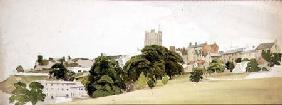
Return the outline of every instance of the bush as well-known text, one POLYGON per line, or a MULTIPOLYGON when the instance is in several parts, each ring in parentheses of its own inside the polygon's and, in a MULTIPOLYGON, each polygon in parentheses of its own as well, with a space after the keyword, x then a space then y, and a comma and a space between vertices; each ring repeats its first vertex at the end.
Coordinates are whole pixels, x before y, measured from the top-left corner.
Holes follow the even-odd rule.
POLYGON ((258 63, 257 63, 256 59, 251 59, 249 63, 247 64, 246 71, 249 72, 256 72, 260 71, 260 67, 258 67, 258 63))
POLYGON ((190 81, 195 82, 199 82, 203 77, 202 78, 203 72, 201 70, 197 69, 196 69, 192 72, 191 73, 191 74, 189 78, 190 78, 190 81))
POLYGON ((262 70, 263 71, 269 71, 266 67, 262 67, 261 71, 262 70))
POLYGON ((234 61, 237 63, 241 63, 242 62, 242 58, 238 58, 234 61))
POLYGON ((235 67, 234 63, 230 61, 228 61, 225 65, 225 67, 229 70, 230 70, 231 73, 232 71, 235 67))
POLYGON ((147 81, 148 81, 143 72, 142 72, 139 77, 137 81, 136 80, 137 87, 136 88, 138 89, 142 89, 146 87, 147 85, 147 81))
POLYGON ((166 85, 168 82, 169 78, 166 74, 163 78, 162 76, 162 81, 163 85, 166 85))
POLYGON ((224 72, 225 67, 223 66, 225 65, 219 62, 214 62, 210 63, 210 64, 207 71, 210 73, 214 73, 215 72, 220 73, 224 72))
POLYGON ((249 61, 249 59, 247 58, 245 58, 241 61, 249 61))
POLYGON ((153 89, 151 88, 155 87, 155 80, 153 79, 149 79, 147 83, 150 88, 153 89))

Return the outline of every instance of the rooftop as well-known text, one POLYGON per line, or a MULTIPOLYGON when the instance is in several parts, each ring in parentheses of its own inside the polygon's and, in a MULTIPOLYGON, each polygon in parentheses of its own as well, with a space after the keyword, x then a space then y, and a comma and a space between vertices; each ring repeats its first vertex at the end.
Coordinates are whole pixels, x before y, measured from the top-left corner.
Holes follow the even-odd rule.
POLYGON ((262 43, 255 49, 258 50, 262 50, 270 48, 275 44, 273 43, 262 43))

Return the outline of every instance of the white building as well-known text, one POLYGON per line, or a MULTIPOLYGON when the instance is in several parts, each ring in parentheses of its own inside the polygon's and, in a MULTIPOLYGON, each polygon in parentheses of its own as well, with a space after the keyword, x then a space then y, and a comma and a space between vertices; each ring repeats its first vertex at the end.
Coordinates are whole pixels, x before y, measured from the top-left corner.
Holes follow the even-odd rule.
POLYGON ((149 32, 146 31, 145 34, 145 40, 144 44, 145 46, 152 45, 162 45, 162 32, 160 30, 157 32, 156 33, 154 29, 153 29, 149 32))
POLYGON ((90 71, 91 67, 67 67, 67 69, 76 73, 86 72, 90 71))
POLYGON ((121 67, 123 67, 125 64, 130 58, 130 56, 128 55, 116 55, 112 56, 107 56, 113 59, 119 63, 117 64, 121 67))
POLYGON ((40 83, 44 86, 43 91, 44 94, 46 94, 46 99, 55 99, 57 97, 64 97, 68 98, 83 97, 88 96, 84 86, 79 82, 67 81, 63 81, 57 80, 53 81, 41 80, 37 80, 34 82, 38 82, 40 83))

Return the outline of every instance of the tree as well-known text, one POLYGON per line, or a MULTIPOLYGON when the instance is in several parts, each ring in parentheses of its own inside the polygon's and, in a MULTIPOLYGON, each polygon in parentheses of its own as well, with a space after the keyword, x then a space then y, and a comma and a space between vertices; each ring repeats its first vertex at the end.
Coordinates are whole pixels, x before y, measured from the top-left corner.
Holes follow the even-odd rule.
POLYGON ((131 59, 125 63, 124 70, 125 71, 127 75, 125 76, 127 79, 127 81, 136 81, 139 76, 141 72, 143 72, 145 76, 153 80, 153 78, 159 80, 161 80, 164 75, 166 74, 171 78, 169 79, 173 78, 174 75, 178 75, 182 73, 183 72, 183 68, 181 64, 183 63, 183 61, 182 57, 178 54, 169 50, 166 48, 162 46, 154 45, 150 45, 152 46, 146 46, 141 50, 142 54, 131 57, 131 59))
POLYGON ((60 79, 68 81, 73 81, 74 79, 74 75, 76 74, 72 71, 67 70, 63 64, 64 63, 56 63, 58 64, 54 64, 51 68, 52 69, 49 73, 49 75, 50 75, 56 78, 56 79, 60 79))
POLYGON ((22 66, 20 64, 18 67, 17 65, 16 71, 19 72, 24 72, 24 70, 22 66))
POLYGON ((147 82, 148 80, 145 76, 143 72, 142 72, 139 77, 137 81, 136 80, 137 87, 138 89, 142 89, 146 87, 147 86, 147 82))
POLYGON ((37 57, 37 61, 39 65, 43 65, 43 56, 42 55, 38 55, 37 57))
POLYGON ((184 62, 182 58, 179 54, 176 53, 171 51, 167 51, 166 55, 165 56, 165 70, 166 74, 171 78, 169 79, 172 79, 174 75, 178 75, 183 73, 183 68, 181 64, 185 63, 184 62))
POLYGON ((234 61, 237 63, 241 63, 242 62, 242 58, 238 58, 234 61))
POLYGON ((30 100, 32 104, 33 105, 37 105, 35 104, 39 101, 44 101, 44 99, 46 96, 44 93, 43 95, 43 91, 42 91, 44 87, 44 86, 37 82, 33 82, 29 84, 29 86, 30 90, 28 95, 30 100))
POLYGON ((168 82, 169 78, 166 74, 162 79, 162 82, 165 86, 168 82))
POLYGON ((150 68, 150 61, 149 61, 142 55, 137 55, 132 57, 131 58, 131 59, 127 61, 124 67, 123 67, 125 74, 124 72, 124 77, 127 82, 132 81, 136 81, 140 75, 142 71, 147 78, 147 75, 152 74, 152 72, 150 68))
POLYGON ((101 97, 105 96, 118 94, 122 93, 122 89, 125 89, 125 85, 123 79, 121 70, 122 70, 114 60, 109 58, 109 57, 104 56, 100 56, 95 59, 95 62, 91 68, 90 73, 90 74, 88 77, 88 81, 85 86, 88 94, 91 97, 101 97))
POLYGON ((193 68, 193 73, 192 71, 190 77, 189 75, 190 81, 195 82, 199 82, 202 78, 203 80, 202 74, 203 76, 203 72, 204 70, 203 69, 205 68, 193 68))
POLYGON ((225 67, 229 70, 230 70, 231 73, 232 71, 235 67, 234 63, 230 61, 228 61, 225 65, 225 67))
POLYGON ((249 72, 257 72, 261 70, 261 69, 262 68, 258 67, 258 63, 257 63, 256 59, 251 59, 249 63, 247 64, 246 71, 249 72))
POLYGON ((207 71, 210 73, 214 73, 215 72, 219 73, 224 72, 225 66, 224 68, 224 64, 217 60, 213 60, 211 64, 210 62, 210 64, 207 71))
POLYGON ((155 78, 149 78, 149 80, 147 82, 148 86, 152 89, 154 86, 155 88, 156 82, 155 78))
POLYGON ((30 90, 27 89, 26 84, 21 82, 18 82, 14 84, 15 88, 16 89, 12 91, 12 95, 9 99, 10 104, 11 103, 14 103, 14 101, 16 105, 23 105, 27 103, 27 102, 31 102, 32 104, 33 105, 37 105, 35 104, 39 101, 44 101, 44 100, 46 96, 47 95, 43 94, 42 88, 43 90, 44 86, 37 82, 33 82, 29 84, 29 86, 30 90))
POLYGON ((241 61, 249 61, 249 59, 247 58, 245 58, 241 61))
POLYGON ((15 89, 12 91, 12 95, 13 96, 9 97, 9 101, 10 103, 14 103, 15 101, 15 105, 23 105, 28 102, 29 102, 28 95, 25 94, 28 94, 29 90, 26 88, 26 84, 21 82, 18 82, 14 84, 15 89))
POLYGON ((280 53, 271 53, 270 50, 265 51, 264 49, 261 54, 262 58, 266 60, 268 62, 268 66, 273 67, 275 65, 280 65, 281 60, 281 56, 282 54, 280 53))

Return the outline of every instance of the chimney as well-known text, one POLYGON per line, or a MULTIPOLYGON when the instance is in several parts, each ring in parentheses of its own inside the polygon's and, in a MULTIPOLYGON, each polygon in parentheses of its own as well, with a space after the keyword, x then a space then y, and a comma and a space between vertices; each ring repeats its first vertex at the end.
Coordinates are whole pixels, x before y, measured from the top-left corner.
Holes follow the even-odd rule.
POLYGON ((193 46, 192 45, 191 41, 189 44, 189 47, 193 46))
POLYGON ((197 46, 197 42, 195 42, 195 46, 197 46))

